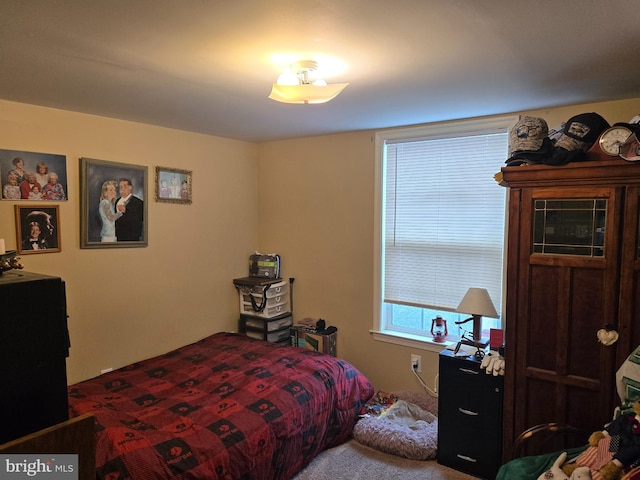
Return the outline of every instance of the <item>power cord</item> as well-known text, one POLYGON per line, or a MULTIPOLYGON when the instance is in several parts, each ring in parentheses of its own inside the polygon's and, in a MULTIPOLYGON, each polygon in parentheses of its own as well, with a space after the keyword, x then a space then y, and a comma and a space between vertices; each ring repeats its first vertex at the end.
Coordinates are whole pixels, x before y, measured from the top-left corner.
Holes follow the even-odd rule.
POLYGON ((437 390, 437 385, 439 377, 438 373, 434 379, 434 386, 433 390, 428 387, 420 376, 417 371, 417 365, 412 365, 411 370, 418 379, 420 383, 428 394, 436 398, 438 397, 437 390))

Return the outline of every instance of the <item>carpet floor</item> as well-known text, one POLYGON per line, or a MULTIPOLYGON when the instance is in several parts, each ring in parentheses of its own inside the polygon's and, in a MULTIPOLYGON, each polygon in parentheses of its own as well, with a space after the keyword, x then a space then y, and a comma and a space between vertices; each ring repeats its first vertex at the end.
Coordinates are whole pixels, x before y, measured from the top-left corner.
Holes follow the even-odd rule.
POLYGON ((426 480, 477 480, 476 478, 441 465, 434 461, 412 460, 397 456, 384 453, 360 444, 353 439, 343 444, 323 452, 314 459, 308 466, 295 476, 293 480, 334 480, 338 479, 361 480, 379 479, 426 480))

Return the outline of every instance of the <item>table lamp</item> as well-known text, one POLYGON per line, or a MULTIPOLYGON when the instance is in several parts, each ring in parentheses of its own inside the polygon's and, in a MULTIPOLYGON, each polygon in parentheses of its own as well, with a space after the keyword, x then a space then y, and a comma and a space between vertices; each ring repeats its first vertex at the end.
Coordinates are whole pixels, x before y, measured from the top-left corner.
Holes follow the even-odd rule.
POLYGON ((457 308, 458 312, 473 315, 464 320, 455 323, 459 325, 473 320, 473 337, 472 345, 481 348, 486 348, 489 342, 482 342, 481 325, 482 316, 486 316, 492 318, 498 318, 498 314, 494 306, 487 290, 483 288, 469 288, 457 308))

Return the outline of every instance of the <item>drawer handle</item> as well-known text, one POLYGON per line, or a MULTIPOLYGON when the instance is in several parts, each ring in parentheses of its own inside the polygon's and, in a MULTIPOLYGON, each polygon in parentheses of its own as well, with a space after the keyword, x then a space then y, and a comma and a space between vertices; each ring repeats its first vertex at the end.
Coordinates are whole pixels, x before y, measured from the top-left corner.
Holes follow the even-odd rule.
POLYGON ((479 371, 467 369, 465 368, 459 368, 460 371, 464 373, 477 375, 479 372, 479 371))
POLYGON ((476 463, 477 461, 477 459, 463 455, 459 454, 456 455, 456 456, 461 459, 469 462, 476 463))
POLYGON ((459 411, 464 414, 466 415, 473 416, 478 416, 479 414, 479 413, 468 410, 461 408, 459 408, 459 411))

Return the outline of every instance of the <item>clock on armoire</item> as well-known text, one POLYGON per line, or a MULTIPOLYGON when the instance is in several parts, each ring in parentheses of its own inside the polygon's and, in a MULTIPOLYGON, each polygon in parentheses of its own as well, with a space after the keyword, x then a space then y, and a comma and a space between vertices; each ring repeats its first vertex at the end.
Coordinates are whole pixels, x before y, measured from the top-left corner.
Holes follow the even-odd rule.
POLYGON ((68 419, 66 360, 69 350, 69 342, 64 282, 60 278, 16 270, 9 270, 0 275, 0 383, 2 390, 0 397, 0 444, 12 440, 68 419))
MULTIPOLYGON (((578 162, 558 167, 537 165, 502 168, 502 174, 509 189, 507 284, 505 319, 506 359, 504 401, 503 460, 510 459, 514 440, 523 430, 538 424, 554 422, 572 424, 588 433, 601 429, 612 417, 614 407, 620 403, 615 386, 615 373, 634 348, 640 344, 640 242, 639 233, 640 165, 618 159, 578 162), (608 325, 619 332, 619 340, 610 347, 598 342, 597 331, 608 325)), ((570 445, 554 445, 559 450, 570 445)), ((539 453, 526 450, 524 454, 539 453)))

